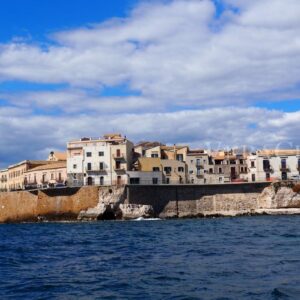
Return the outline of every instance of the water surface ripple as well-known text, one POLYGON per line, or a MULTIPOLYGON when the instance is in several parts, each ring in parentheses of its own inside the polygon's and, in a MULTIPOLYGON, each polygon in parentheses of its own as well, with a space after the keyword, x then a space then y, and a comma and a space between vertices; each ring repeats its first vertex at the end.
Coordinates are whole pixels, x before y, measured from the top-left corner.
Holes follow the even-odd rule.
POLYGON ((253 217, 160 221, 120 222, 23 224, 0 225, 0 299, 171 299, 300 299, 300 216, 275 216, 273 217, 253 217))

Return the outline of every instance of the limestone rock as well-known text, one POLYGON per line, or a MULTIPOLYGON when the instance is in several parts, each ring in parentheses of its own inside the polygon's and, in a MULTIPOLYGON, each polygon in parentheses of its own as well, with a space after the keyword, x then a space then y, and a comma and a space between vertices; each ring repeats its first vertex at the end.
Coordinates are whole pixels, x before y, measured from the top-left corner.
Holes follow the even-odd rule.
POLYGON ((146 205, 128 204, 120 204, 119 207, 120 213, 121 211, 122 219, 128 220, 130 219, 145 218, 150 218, 154 216, 154 211, 152 206, 150 205, 146 205))
POLYGON ((275 200, 276 195, 276 191, 273 185, 271 185, 263 190, 263 191, 258 197, 258 202, 257 200, 258 208, 275 208, 277 207, 276 198, 275 200))
POLYGON ((277 208, 300 208, 300 194, 294 192, 292 188, 288 187, 281 187, 280 189, 279 187, 277 194, 276 193, 276 198, 277 208))
POLYGON ((78 217, 78 220, 85 221, 90 221, 108 219, 114 219, 115 217, 114 210, 112 205, 108 205, 103 203, 99 203, 95 208, 91 208, 85 211, 81 211, 78 217))

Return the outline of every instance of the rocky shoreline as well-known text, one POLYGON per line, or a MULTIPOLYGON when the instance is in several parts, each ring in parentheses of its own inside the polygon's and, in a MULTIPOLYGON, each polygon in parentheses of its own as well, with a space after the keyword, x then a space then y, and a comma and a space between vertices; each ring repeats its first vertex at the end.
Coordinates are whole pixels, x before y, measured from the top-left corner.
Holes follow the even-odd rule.
MULTIPOLYGON (((261 194, 259 194, 253 206, 253 201, 249 201, 248 205, 240 206, 240 194, 232 198, 232 204, 236 204, 236 210, 226 206, 221 210, 216 209, 210 210, 200 209, 186 211, 186 207, 182 208, 182 211, 178 212, 178 200, 176 204, 177 208, 177 214, 173 211, 167 213, 165 212, 158 215, 152 205, 134 204, 127 203, 127 200, 124 196, 123 190, 117 190, 113 193, 99 194, 99 204, 94 208, 89 209, 85 211, 81 211, 78 217, 78 221, 115 220, 130 220, 140 218, 161 218, 165 219, 176 218, 188 218, 225 217, 269 215, 300 215, 300 186, 290 182, 276 182, 265 188, 261 194)), ((213 195, 210 199, 205 198, 194 201, 206 201, 217 202, 213 195)))
POLYGON ((99 186, 40 191, 23 191, 11 193, 0 193, 0 223, 39 222, 64 221, 88 221, 111 220, 126 220, 154 218, 164 219, 181 218, 195 218, 228 217, 259 215, 300 215, 300 184, 293 182, 278 182, 274 183, 235 184, 221 185, 185 185, 127 186, 123 187, 99 186))

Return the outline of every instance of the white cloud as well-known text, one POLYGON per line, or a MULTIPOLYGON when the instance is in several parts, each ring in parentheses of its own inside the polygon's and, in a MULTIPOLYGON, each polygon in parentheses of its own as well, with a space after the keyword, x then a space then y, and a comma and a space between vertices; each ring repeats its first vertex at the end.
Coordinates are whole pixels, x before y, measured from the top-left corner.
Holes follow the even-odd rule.
POLYGON ((28 116, 26 111, 22 114, 10 115, 12 109, 6 108, 0 108, 0 154, 1 160, 0 164, 4 165, 10 162, 31 158, 41 159, 45 158, 50 149, 64 149, 68 140, 85 136, 101 137, 106 132, 115 131, 126 134, 128 138, 136 142, 147 139, 160 141, 171 144, 175 143, 190 144, 196 147, 211 147, 216 148, 247 145, 253 148, 274 147, 279 143, 285 144, 289 143, 296 146, 300 143, 297 133, 300 129, 299 121, 299 113, 286 113, 255 108, 231 108, 217 108, 201 110, 186 110, 177 112, 155 113, 147 113, 103 115, 51 116, 28 116))
POLYGON ((24 158, 39 158, 51 148, 64 148, 68 139, 83 136, 99 136, 107 131, 120 131, 136 141, 143 139, 160 140, 167 143, 190 143, 195 146, 212 145, 227 145, 274 146, 278 143, 299 144, 299 112, 291 113, 253 108, 253 104, 260 100, 269 101, 299 99, 300 67, 300 2, 296 0, 224 0, 228 5, 228 9, 219 19, 215 18, 215 6, 211 0, 175 0, 149 2, 139 5, 125 19, 113 19, 100 24, 62 32, 57 32, 51 36, 53 42, 47 46, 22 40, 0 45, 0 81, 21 80, 26 82, 67 84, 67 88, 60 90, 30 91, 0 95, 10 103, 8 107, 0 107, 0 158, 3 163, 24 158), (140 92, 140 96, 106 97, 99 95, 105 87, 128 85, 132 89, 140 92))
POLYGON ((300 12, 298 0, 228 1, 240 6, 241 12, 231 16, 217 31, 213 28, 219 24, 214 18, 215 8, 211 0, 175 0, 165 3, 156 2, 140 5, 125 19, 112 20, 92 27, 56 33, 52 36, 58 44, 50 46, 46 50, 36 45, 24 44, 14 44, 2 45, 0 52, 0 80, 17 79, 37 82, 66 83, 79 87, 101 87, 129 83, 132 88, 139 90, 144 95, 160 102, 164 99, 167 103, 171 100, 177 103, 195 105, 203 104, 238 103, 252 103, 263 96, 267 98, 275 89, 279 96, 282 90, 294 90, 300 80, 300 12))

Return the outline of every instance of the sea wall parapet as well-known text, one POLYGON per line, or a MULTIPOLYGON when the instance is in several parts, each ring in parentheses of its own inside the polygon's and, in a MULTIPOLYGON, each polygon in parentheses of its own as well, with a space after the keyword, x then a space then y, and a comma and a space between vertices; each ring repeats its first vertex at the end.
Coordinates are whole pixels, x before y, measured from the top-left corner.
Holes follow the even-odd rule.
POLYGON ((272 183, 205 185, 154 185, 150 186, 130 185, 125 187, 107 186, 94 186, 75 188, 52 189, 32 192, 26 191, 7 193, 0 193, 0 222, 14 222, 54 220, 81 220, 130 219, 142 217, 177 218, 248 215, 253 214, 297 214, 300 210, 300 186, 290 182, 272 183))

